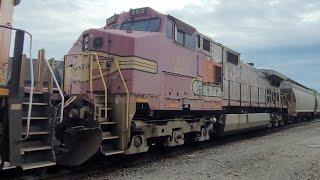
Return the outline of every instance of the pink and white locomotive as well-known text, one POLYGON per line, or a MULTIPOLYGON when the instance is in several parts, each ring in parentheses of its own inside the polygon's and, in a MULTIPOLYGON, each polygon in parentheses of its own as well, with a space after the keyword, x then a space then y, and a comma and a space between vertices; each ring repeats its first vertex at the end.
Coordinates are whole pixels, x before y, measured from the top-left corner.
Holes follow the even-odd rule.
POLYGON ((261 70, 241 61, 239 53, 223 45, 200 33, 193 27, 172 16, 162 14, 150 8, 138 8, 110 17, 106 22, 106 26, 98 29, 91 29, 84 31, 75 43, 65 58, 63 90, 69 98, 64 121, 77 121, 72 126, 88 128, 97 127, 101 132, 100 149, 105 155, 122 154, 130 154, 146 152, 151 145, 175 146, 184 144, 185 140, 200 141, 209 140, 211 136, 220 135, 247 130, 282 125, 290 122, 297 118, 311 118, 320 112, 320 96, 316 93, 273 70, 261 70), (308 96, 308 101, 303 102, 308 108, 297 109, 301 100, 300 96, 308 96))

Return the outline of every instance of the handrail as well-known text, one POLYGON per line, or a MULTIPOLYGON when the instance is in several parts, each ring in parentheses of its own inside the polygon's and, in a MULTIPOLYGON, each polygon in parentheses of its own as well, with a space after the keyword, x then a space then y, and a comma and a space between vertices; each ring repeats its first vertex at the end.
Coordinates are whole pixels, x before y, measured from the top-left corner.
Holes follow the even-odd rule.
MULTIPOLYGON (((65 55, 65 57, 72 56, 79 56, 83 55, 88 56, 92 55, 95 56, 96 61, 98 66, 100 76, 102 80, 103 86, 105 90, 105 104, 107 109, 107 87, 102 70, 98 56, 98 54, 94 52, 88 52, 86 53, 77 53, 65 55)), ((129 128, 129 100, 130 96, 128 87, 125 81, 118 62, 117 59, 114 59, 115 64, 118 72, 119 72, 121 80, 125 88, 126 92, 126 117, 127 127, 125 128, 129 128)), ((90 91, 92 91, 92 79, 90 78, 92 74, 91 75, 92 71, 91 59, 90 58, 89 74, 90 72, 89 79, 90 91)), ((105 116, 107 116, 107 113, 105 113, 105 116)))
POLYGON ((30 77, 31 83, 29 100, 28 107, 27 125, 26 135, 21 139, 23 140, 27 139, 29 137, 30 127, 31 114, 32 108, 33 93, 34 83, 33 65, 32 52, 32 34, 24 30, 11 27, 0 25, 1 28, 3 28, 17 31, 21 31, 25 33, 29 36, 30 40, 29 48, 30 68, 30 77))
POLYGON ((58 89, 59 93, 61 97, 61 107, 60 118, 60 122, 62 122, 63 118, 64 105, 65 101, 63 93, 57 80, 51 67, 48 61, 46 59, 45 61, 47 66, 51 74, 51 76, 52 76, 56 86, 58 89))
POLYGON ((30 61, 29 59, 30 65, 30 81, 31 79, 30 90, 29 103, 27 121, 27 128, 25 137, 22 138, 22 140, 28 139, 30 131, 31 115, 32 109, 32 105, 34 86, 34 80, 33 67, 32 50, 32 34, 26 31, 24 31, 29 37, 30 38, 29 51, 30 61))
POLYGON ((92 78, 93 74, 93 61, 92 63, 91 59, 89 54, 89 92, 91 92, 92 94, 93 90, 93 82, 92 78))
MULTIPOLYGON (((89 65, 90 63, 89 70, 89 89, 92 94, 92 79, 90 78, 92 75, 92 61, 95 61, 90 59, 90 56, 94 56, 96 60, 98 66, 99 72, 103 85, 105 92, 105 105, 107 109, 107 87, 102 70, 100 63, 100 61, 98 57, 97 53, 89 52, 91 53, 77 53, 65 55, 65 57, 72 56, 89 56, 89 65)), ((105 113, 105 117, 107 117, 107 113, 105 113)))
MULTIPOLYGON (((107 87, 104 77, 100 63, 97 53, 89 53, 92 54, 95 56, 99 71, 102 81, 105 92, 105 107, 106 109, 105 114, 105 118, 107 118, 107 87)), ((92 73, 92 72, 90 69, 90 73, 92 73)), ((92 68, 92 66, 89 67, 92 68)), ((91 74, 89 74, 91 75, 93 74, 91 74)), ((92 79, 91 80, 92 82, 92 79)))
POLYGON ((121 79, 126 91, 126 116, 127 128, 129 128, 129 91, 125 81, 119 65, 117 59, 115 59, 115 63, 121 78, 121 79))
POLYGON ((64 108, 65 108, 71 104, 71 103, 77 99, 77 98, 78 97, 74 96, 72 97, 65 102, 64 108))

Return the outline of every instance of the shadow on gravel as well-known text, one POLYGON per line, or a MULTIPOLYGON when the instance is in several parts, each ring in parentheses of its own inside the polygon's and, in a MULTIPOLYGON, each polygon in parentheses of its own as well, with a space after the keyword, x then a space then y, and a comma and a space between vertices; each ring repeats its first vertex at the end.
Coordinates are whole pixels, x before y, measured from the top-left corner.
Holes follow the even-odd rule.
POLYGON ((213 148, 218 146, 225 145, 241 140, 247 140, 252 138, 261 137, 266 135, 274 131, 266 130, 253 131, 241 133, 234 135, 230 135, 222 137, 216 137, 209 141, 203 142, 188 142, 182 146, 174 147, 163 147, 155 146, 150 148, 148 152, 144 153, 125 156, 116 156, 110 157, 96 156, 91 159, 86 163, 79 167, 73 168, 68 176, 76 177, 80 178, 89 177, 94 175, 97 176, 110 173, 118 170, 127 168, 134 167, 138 168, 143 166, 147 166, 152 163, 159 161, 164 161, 181 156, 187 154, 192 154, 198 151, 205 149, 213 148))

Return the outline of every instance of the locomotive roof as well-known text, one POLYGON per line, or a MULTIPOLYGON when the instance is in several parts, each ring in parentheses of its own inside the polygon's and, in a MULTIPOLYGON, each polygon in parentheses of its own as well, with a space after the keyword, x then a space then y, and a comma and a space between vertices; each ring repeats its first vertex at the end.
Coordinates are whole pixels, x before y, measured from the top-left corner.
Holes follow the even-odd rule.
POLYGON ((242 54, 232 49, 225 45, 214 40, 210 37, 200 32, 194 27, 173 16, 169 14, 167 16, 169 20, 171 20, 175 23, 177 27, 187 33, 191 33, 189 34, 195 33, 208 40, 215 44, 225 48, 232 52, 236 54, 240 55, 242 54))
POLYGON ((181 20, 180 20, 177 18, 170 15, 167 15, 168 19, 174 22, 176 25, 178 29, 182 30, 187 33, 192 34, 196 32, 196 28, 195 28, 192 26, 186 23, 181 20))
POLYGON ((292 84, 296 84, 295 85, 308 90, 314 91, 314 90, 301 84, 296 81, 292 79, 288 78, 288 81, 292 83, 292 84))
POLYGON ((283 74, 277 71, 270 69, 260 69, 268 75, 268 76, 272 76, 277 77, 284 80, 287 80, 287 76, 286 76, 283 74))

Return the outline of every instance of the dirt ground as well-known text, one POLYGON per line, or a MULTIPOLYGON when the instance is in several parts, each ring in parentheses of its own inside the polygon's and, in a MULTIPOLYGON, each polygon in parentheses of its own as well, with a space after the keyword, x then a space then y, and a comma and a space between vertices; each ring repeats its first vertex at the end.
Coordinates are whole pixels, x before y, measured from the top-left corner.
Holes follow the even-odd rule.
POLYGON ((229 136, 218 140, 197 145, 188 145, 168 150, 165 152, 147 153, 136 157, 122 158, 119 162, 121 165, 119 167, 94 170, 79 176, 71 176, 76 179, 255 179, 320 179, 320 122, 313 122, 273 132, 253 132, 249 134, 242 134, 234 136, 229 136))

